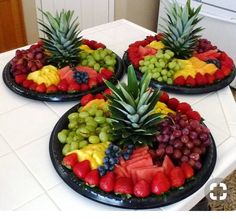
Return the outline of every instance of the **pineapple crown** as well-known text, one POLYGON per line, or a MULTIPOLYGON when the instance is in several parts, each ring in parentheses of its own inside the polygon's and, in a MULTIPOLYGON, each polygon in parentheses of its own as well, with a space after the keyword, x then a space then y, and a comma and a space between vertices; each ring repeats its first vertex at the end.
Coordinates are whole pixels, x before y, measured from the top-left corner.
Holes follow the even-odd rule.
POLYGON ((53 63, 61 67, 68 65, 75 66, 79 61, 79 54, 80 50, 79 47, 81 44, 81 36, 79 36, 80 32, 79 27, 78 16, 74 20, 72 19, 74 12, 69 10, 65 12, 64 8, 59 14, 57 11, 55 17, 49 12, 45 12, 40 10, 45 17, 48 22, 47 24, 42 20, 39 19, 38 22, 43 28, 39 29, 45 34, 47 38, 41 38, 44 43, 44 48, 48 51, 49 55, 49 63, 53 63))
POLYGON ((192 53, 196 46, 197 40, 202 36, 197 34, 203 30, 204 28, 195 26, 203 19, 198 15, 201 9, 201 5, 195 9, 191 7, 191 0, 187 0, 186 4, 183 8, 178 2, 174 1, 170 4, 170 7, 166 7, 166 11, 168 19, 162 18, 165 22, 166 26, 161 25, 164 33, 163 38, 163 42, 167 48, 175 52, 176 57, 181 58, 189 58, 192 54, 192 53))
POLYGON ((141 145, 146 144, 152 145, 153 135, 158 134, 157 126, 162 120, 161 114, 154 113, 154 108, 159 98, 160 94, 160 90, 152 90, 149 86, 151 79, 151 74, 145 74, 142 78, 140 82, 137 79, 134 69, 131 64, 128 68, 128 84, 118 83, 117 87, 108 81, 105 81, 106 85, 111 89, 112 95, 108 97, 108 104, 111 114, 112 130, 114 138, 118 141, 120 145, 129 144, 141 145))

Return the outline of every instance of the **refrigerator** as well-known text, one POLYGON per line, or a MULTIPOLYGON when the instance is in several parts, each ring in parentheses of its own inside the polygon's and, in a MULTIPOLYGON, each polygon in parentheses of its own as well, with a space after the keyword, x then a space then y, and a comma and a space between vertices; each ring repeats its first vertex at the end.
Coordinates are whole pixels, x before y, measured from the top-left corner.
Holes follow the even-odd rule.
MULTIPOLYGON (((219 49, 227 52, 233 59, 236 64, 236 1, 232 0, 192 0, 191 3, 192 6, 195 7, 202 5, 202 9, 200 13, 203 18, 200 24, 202 26, 205 28, 202 33, 202 38, 206 38, 216 45, 219 49)), ((161 32, 160 24, 164 23, 161 17, 166 17, 165 7, 172 1, 170 0, 160 0, 159 15, 157 28, 157 32, 161 32)), ((229 85, 236 89, 236 79, 229 85)), ((186 0, 175 0, 183 5, 186 3, 186 0)))

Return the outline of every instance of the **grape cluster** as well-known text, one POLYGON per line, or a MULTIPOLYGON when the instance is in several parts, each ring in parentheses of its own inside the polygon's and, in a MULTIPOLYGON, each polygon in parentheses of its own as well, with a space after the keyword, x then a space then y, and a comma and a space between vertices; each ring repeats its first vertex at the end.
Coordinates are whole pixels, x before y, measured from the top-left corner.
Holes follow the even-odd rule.
POLYGON ((107 118, 104 111, 100 109, 95 105, 90 106, 92 107, 86 109, 82 111, 81 107, 78 112, 71 113, 68 117, 69 121, 68 128, 63 130, 58 133, 58 140, 65 145, 63 148, 62 152, 64 155, 73 150, 82 148, 90 143, 95 144, 102 142, 106 142, 112 140, 110 132, 111 128, 109 118, 107 118))
POLYGON ((12 59, 11 64, 12 66, 11 71, 13 75, 26 74, 30 73, 42 68, 45 65, 46 61, 46 55, 44 54, 44 50, 42 44, 43 43, 39 43, 32 45, 29 49, 25 50, 16 50, 15 57, 12 59))
POLYGON ((139 70, 143 73, 149 73, 153 76, 151 77, 159 82, 161 82, 166 83, 170 85, 173 84, 173 75, 174 73, 182 68, 180 63, 179 63, 177 59, 173 58, 175 53, 169 50, 162 51, 164 50, 159 50, 156 55, 146 56, 145 56, 144 60, 139 61, 140 66, 139 70))
POLYGON ((209 136, 209 129, 198 121, 196 120, 189 120, 186 115, 179 113, 175 114, 177 115, 172 115, 170 120, 164 121, 161 125, 161 134, 155 137, 158 144, 158 149, 157 147, 156 153, 159 160, 166 154, 170 156, 178 165, 183 162, 187 162, 196 169, 201 169, 202 165, 201 160, 201 156, 205 154, 208 146, 211 144, 211 140, 209 136))
POLYGON ((112 171, 114 168, 116 166, 114 165, 119 163, 119 158, 121 155, 121 149, 116 145, 112 143, 110 143, 110 144, 106 151, 105 152, 105 156, 103 160, 103 165, 99 167, 98 168, 99 172, 101 176, 105 175, 107 171, 112 171))
POLYGON ((206 51, 217 49, 217 47, 212 45, 210 41, 206 39, 199 39, 196 46, 195 51, 197 51, 197 53, 199 53, 208 52, 206 51))
POLYGON ((91 53, 84 51, 80 52, 80 54, 81 64, 84 66, 88 66, 99 72, 101 68, 106 68, 111 71, 114 72, 115 67, 116 63, 116 55, 110 50, 106 48, 105 49, 99 48, 91 53))
POLYGON ((75 70, 74 71, 73 78, 74 78, 76 82, 80 84, 83 83, 87 84, 89 76, 88 78, 88 76, 87 72, 82 72, 75 70))

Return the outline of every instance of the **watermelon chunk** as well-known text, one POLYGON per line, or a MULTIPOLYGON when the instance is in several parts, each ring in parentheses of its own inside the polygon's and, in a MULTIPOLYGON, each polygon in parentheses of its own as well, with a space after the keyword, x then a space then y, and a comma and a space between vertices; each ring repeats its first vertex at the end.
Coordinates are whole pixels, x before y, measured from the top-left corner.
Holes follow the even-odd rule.
POLYGON ((96 79, 98 73, 93 69, 89 67, 85 66, 78 66, 75 68, 79 71, 86 72, 88 74, 89 78, 95 78, 96 79))
POLYGON ((123 167, 119 165, 115 165, 114 173, 115 173, 117 177, 129 177, 129 175, 124 167, 123 167))
POLYGON ((144 159, 150 159, 151 158, 150 154, 146 154, 142 156, 135 157, 125 162, 127 163, 125 164, 126 166, 137 162, 144 159))
POLYGON ((173 163, 169 157, 170 156, 166 155, 165 156, 162 166, 166 175, 168 176, 173 168, 175 167, 173 163))

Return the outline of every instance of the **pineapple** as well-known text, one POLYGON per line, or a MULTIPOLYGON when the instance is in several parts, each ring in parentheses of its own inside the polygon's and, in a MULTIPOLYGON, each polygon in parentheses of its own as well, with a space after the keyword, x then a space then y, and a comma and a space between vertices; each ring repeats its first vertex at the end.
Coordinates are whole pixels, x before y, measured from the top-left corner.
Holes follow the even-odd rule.
POLYGON ((155 107, 160 95, 160 90, 154 90, 149 87, 151 76, 150 74, 145 74, 142 78, 140 82, 137 79, 134 69, 131 64, 128 68, 128 85, 119 82, 116 88, 110 81, 105 81, 106 85, 111 89, 112 95, 108 97, 108 106, 111 113, 112 133, 115 139, 122 145, 128 144, 141 145, 147 144, 152 145, 153 135, 158 134, 158 125, 162 120, 162 115, 155 113, 155 107))
POLYGON ((184 7, 181 6, 176 2, 171 3, 170 7, 166 8, 168 19, 162 19, 166 22, 166 26, 162 26, 164 33, 162 41, 166 47, 175 53, 176 57, 184 59, 191 57, 194 49, 198 40, 202 36, 197 34, 204 29, 201 27, 196 27, 202 18, 203 17, 199 17, 199 13, 201 9, 201 5, 196 9, 191 8, 190 0, 188 0, 184 7))
POLYGON ((79 54, 80 50, 79 47, 81 44, 81 36, 78 36, 80 32, 78 28, 79 24, 77 21, 77 16, 73 21, 72 19, 74 11, 67 10, 69 11, 62 10, 60 13, 56 12, 55 18, 51 13, 42 11, 43 15, 47 18, 48 24, 44 23, 41 19, 37 22, 44 28, 40 30, 45 34, 47 38, 40 38, 43 40, 45 49, 49 55, 48 62, 53 64, 60 68, 68 65, 75 66, 79 61, 79 54))

